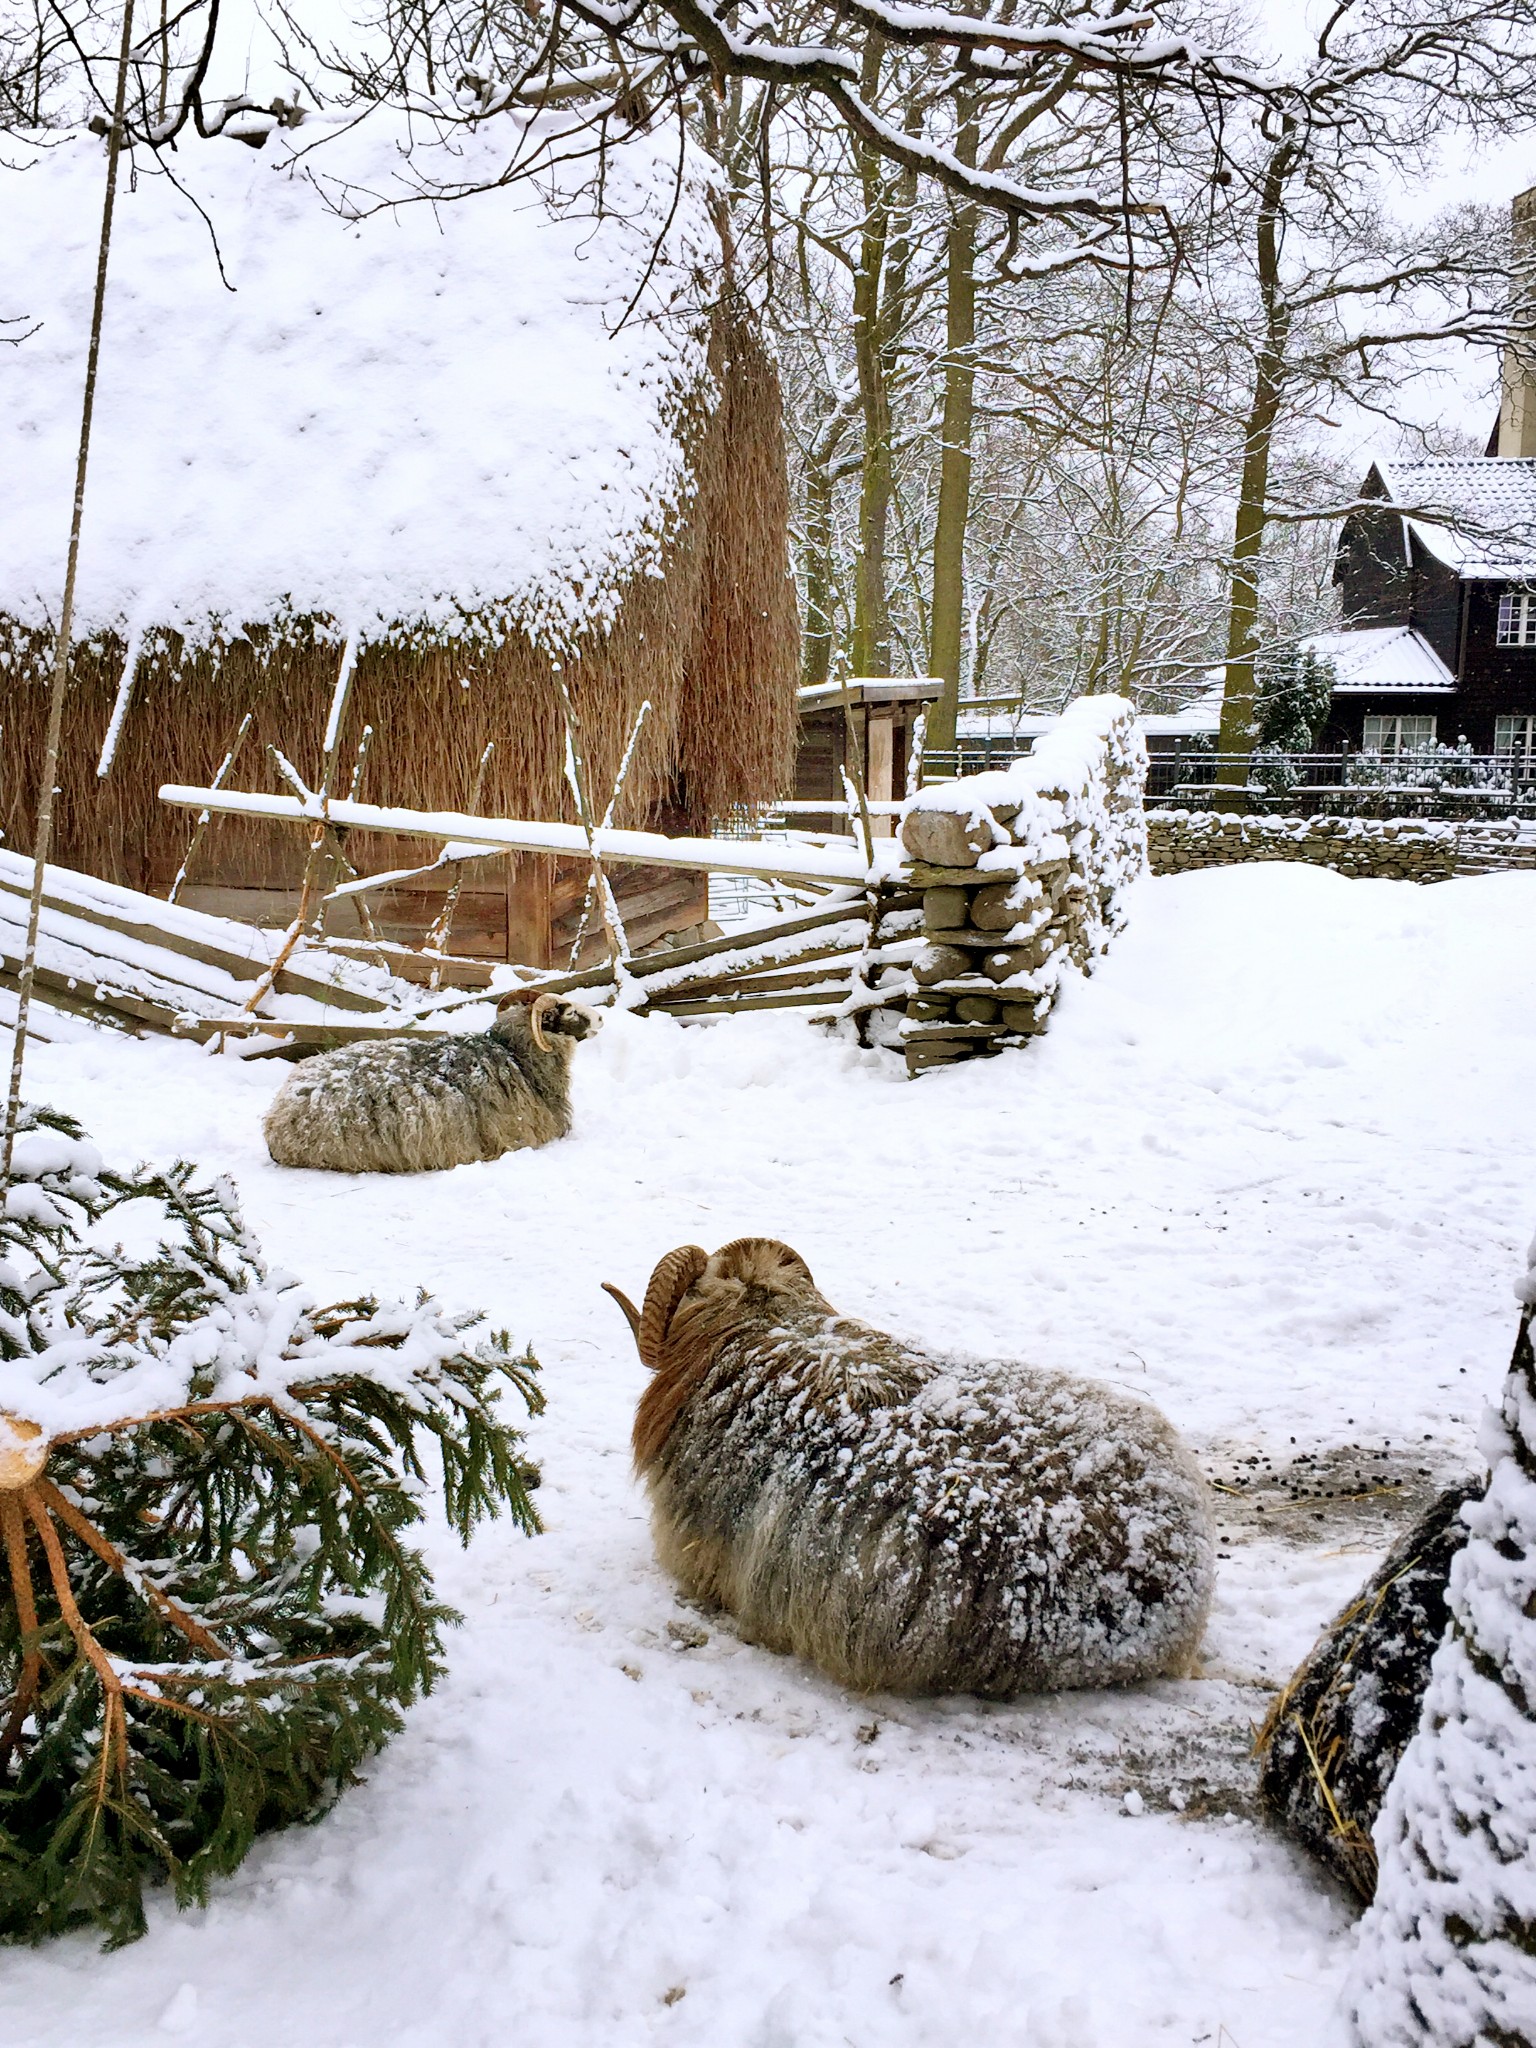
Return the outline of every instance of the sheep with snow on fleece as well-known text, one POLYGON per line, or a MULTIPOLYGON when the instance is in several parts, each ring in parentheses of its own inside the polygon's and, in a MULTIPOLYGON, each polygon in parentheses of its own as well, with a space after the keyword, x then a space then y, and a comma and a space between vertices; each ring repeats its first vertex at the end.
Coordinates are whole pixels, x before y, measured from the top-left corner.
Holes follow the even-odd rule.
POLYGON ((496 1158, 508 1150, 542 1146, 570 1132, 570 1069, 575 1043, 599 1029, 601 1020, 586 1006, 532 990, 518 990, 502 998, 491 1030, 469 1035, 409 1036, 355 1043, 303 1061, 284 1081, 263 1120, 269 1154, 281 1165, 354 1173, 407 1173, 439 1170, 496 1158))
POLYGON ((633 1438, 636 1465, 649 1490, 658 1557, 689 1595, 732 1612, 746 1638, 811 1659, 850 1689, 911 1694, 967 1692, 988 1696, 1123 1683, 1191 1671, 1206 1620, 1214 1577, 1214 1543, 1205 1483, 1172 1427, 1152 1406, 1086 1379, 1003 1362, 968 1366, 926 1353, 833 1310, 797 1253, 772 1239, 741 1238, 709 1256, 694 1245, 671 1252, 655 1268, 640 1312, 612 1286, 652 1378, 639 1403, 633 1438))

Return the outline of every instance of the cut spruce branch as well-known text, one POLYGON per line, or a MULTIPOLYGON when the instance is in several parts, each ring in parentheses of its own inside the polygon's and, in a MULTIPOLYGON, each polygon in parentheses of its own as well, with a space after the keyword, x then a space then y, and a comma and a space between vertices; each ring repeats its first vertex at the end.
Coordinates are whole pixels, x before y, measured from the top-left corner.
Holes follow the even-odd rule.
POLYGON ((26 1194, 0 1217, 0 1546, 0 1937, 23 1941, 91 1925, 116 1944, 143 1932, 145 1889, 166 1883, 181 1904, 205 1901, 212 1880, 235 1869, 259 1831, 324 1812, 442 1671, 442 1632, 452 1620, 408 1534, 422 1518, 430 1449, 450 1526, 466 1541, 480 1520, 503 1513, 533 1533, 532 1473, 501 1401, 539 1410, 534 1360, 430 1302, 318 1304, 296 1281, 267 1271, 226 1183, 200 1184, 189 1167, 115 1174, 67 1117, 22 1110, 12 1174, 26 1194), (157 1210, 161 1239, 149 1255, 107 1249, 115 1209, 157 1210))

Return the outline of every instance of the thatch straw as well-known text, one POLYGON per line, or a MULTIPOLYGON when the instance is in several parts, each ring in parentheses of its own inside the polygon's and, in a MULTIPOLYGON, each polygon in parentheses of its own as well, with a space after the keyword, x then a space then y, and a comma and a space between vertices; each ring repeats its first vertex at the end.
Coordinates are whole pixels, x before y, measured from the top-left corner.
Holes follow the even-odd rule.
MULTIPOLYGON (((640 702, 654 706, 630 768, 616 824, 699 831, 737 806, 768 802, 787 787, 794 745, 798 623, 787 558, 787 493, 778 389, 772 367, 740 311, 726 302, 715 312, 710 354, 720 402, 698 402, 685 426, 695 487, 691 510, 666 548, 662 576, 636 575, 624 589, 614 624, 561 657, 586 742, 594 787, 611 787, 640 702)), ((266 748, 279 746, 314 787, 341 637, 331 621, 252 622, 244 638, 194 651, 173 634, 145 634, 134 698, 110 779, 99 783, 94 768, 126 651, 115 634, 75 647, 53 858, 126 885, 164 893, 187 850, 187 818, 157 802, 161 782, 209 783, 244 710, 254 713, 241 783, 276 787, 266 748)), ((374 727, 364 794, 370 801, 433 808, 463 807, 488 743, 495 742, 481 800, 486 814, 562 819, 572 815, 563 773, 565 722, 547 651, 520 633, 480 645, 400 635, 361 649, 343 743, 374 727)), ((47 692, 37 662, 41 639, 13 629, 9 637, 0 826, 11 849, 29 847, 47 692)), ((223 819, 208 828, 190 882, 275 890, 296 888, 304 863, 305 835, 279 826, 223 819)), ((347 853, 362 874, 407 864, 410 843, 350 834, 347 853)))

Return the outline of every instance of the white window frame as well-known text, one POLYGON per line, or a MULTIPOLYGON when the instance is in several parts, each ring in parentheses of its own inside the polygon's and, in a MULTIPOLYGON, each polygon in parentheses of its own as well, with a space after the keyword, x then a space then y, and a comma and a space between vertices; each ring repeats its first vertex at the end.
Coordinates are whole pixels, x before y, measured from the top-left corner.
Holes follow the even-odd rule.
POLYGON ((1536 591, 1512 587, 1501 594, 1499 600, 1496 640, 1499 646, 1519 647, 1536 646, 1536 591))
POLYGON ((1495 756, 1501 761, 1510 763, 1519 779, 1536 779, 1536 714, 1497 714, 1495 722, 1495 756))
POLYGON ((1362 750, 1383 759, 1401 759, 1427 752, 1436 745, 1437 723, 1434 714, 1412 713, 1369 713, 1364 717, 1362 750))

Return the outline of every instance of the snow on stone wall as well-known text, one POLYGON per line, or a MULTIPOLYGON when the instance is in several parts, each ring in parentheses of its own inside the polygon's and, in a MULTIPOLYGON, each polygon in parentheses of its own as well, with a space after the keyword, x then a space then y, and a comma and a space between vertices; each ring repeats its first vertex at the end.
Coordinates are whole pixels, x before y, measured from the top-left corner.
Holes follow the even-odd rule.
POLYGON ((1356 2035, 1363 2048, 1528 2048, 1536 2043, 1536 1417, 1536 1368, 1530 1333, 1536 1294, 1535 1245, 1519 1335, 1499 1410, 1487 1415, 1481 1446, 1492 1468, 1486 1494, 1463 1510, 1470 1538, 1451 1569, 1448 1599, 1452 1622, 1435 1657, 1420 1724, 1393 1778, 1374 1836, 1380 1866, 1376 1897, 1362 1924, 1351 1998, 1356 2035))
MULTIPOLYGON (((204 643, 219 627, 318 611, 363 634, 396 621, 452 631, 504 605, 557 644, 611 617, 625 579, 658 567, 666 527, 688 492, 677 415, 704 383, 706 334, 698 303, 720 260, 698 178, 686 181, 669 225, 677 172, 676 146, 634 136, 610 155, 604 220, 581 193, 518 184, 437 204, 420 195, 434 181, 464 187, 501 174, 517 139, 509 118, 454 129, 448 142, 379 109, 360 119, 318 114, 253 149, 228 138, 186 141, 161 165, 145 150, 124 168, 117 204, 77 603, 79 632, 167 624, 204 643), (634 317, 620 328, 659 236, 663 247, 634 317)), ((36 628, 58 617, 104 174, 102 141, 78 132, 35 145, 12 137, 0 175, 0 314, 6 317, 0 437, 0 610, 36 628)))
POLYGON ((1495 868, 1536 868, 1536 833, 1527 822, 1512 820, 1457 821, 1324 817, 1298 818, 1179 810, 1153 810, 1147 820, 1150 865, 1153 873, 1164 874, 1249 861, 1290 861, 1321 865, 1350 876, 1430 882, 1495 868))
POLYGON ((1142 803, 1147 759, 1131 704, 1117 696, 1079 698, 1029 755, 1008 767, 922 789, 903 809, 902 835, 910 879, 922 887, 927 946, 916 963, 904 1039, 911 1072, 1043 1031, 1067 963, 1088 968, 1123 920, 1123 892, 1147 867, 1147 839, 1142 803))

